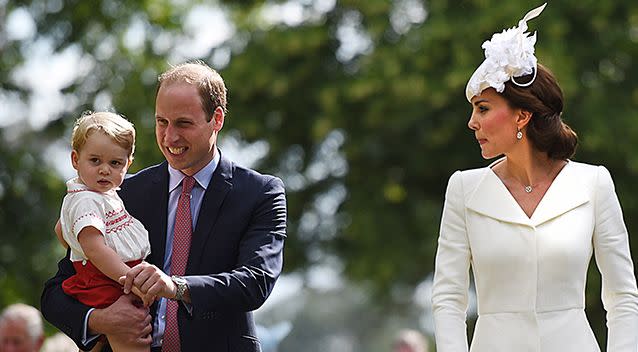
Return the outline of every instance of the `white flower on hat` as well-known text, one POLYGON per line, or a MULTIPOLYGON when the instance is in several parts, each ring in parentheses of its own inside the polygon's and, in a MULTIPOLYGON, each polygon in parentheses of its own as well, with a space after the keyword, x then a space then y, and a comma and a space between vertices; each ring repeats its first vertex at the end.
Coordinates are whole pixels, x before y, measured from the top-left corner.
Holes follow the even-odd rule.
POLYGON ((535 78, 523 84, 516 82, 514 78, 536 73, 537 60, 534 54, 534 46, 536 42, 536 32, 531 36, 526 32, 528 27, 526 22, 536 17, 543 11, 547 4, 541 6, 530 11, 519 21, 518 26, 507 29, 500 33, 495 33, 490 40, 484 42, 482 46, 485 52, 485 60, 476 70, 471 77, 466 88, 466 96, 469 102, 472 97, 479 94, 485 89, 491 87, 500 93, 504 91, 505 83, 509 80, 520 86, 526 86, 531 84, 535 78))

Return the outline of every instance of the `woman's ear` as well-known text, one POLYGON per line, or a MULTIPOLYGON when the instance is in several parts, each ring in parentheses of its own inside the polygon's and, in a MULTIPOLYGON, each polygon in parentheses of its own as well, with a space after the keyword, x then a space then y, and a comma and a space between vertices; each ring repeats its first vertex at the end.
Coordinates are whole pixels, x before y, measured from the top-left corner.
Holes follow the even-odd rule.
POLYGON ((520 130, 524 129, 531 120, 533 114, 530 111, 519 109, 517 115, 517 126, 519 130, 520 130))

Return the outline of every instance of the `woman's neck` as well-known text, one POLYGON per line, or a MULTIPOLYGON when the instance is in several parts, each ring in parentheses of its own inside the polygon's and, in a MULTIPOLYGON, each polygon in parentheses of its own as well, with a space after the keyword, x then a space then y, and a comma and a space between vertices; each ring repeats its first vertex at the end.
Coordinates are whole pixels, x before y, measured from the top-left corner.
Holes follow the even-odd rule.
POLYGON ((529 187, 534 188, 540 184, 552 181, 567 162, 564 160, 551 159, 546 153, 530 148, 530 150, 519 153, 506 154, 506 158, 502 164, 502 175, 515 181, 525 187, 529 187))

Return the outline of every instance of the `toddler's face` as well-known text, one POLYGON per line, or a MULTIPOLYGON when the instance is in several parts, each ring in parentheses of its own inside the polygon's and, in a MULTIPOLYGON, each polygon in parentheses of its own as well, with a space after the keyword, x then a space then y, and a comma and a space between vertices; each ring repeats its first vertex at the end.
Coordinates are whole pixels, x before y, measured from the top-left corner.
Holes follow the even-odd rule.
POLYGON ((130 164, 129 159, 128 150, 120 146, 108 136, 102 132, 96 131, 89 135, 81 151, 72 151, 72 163, 74 168, 78 171, 78 175, 81 181, 91 190, 101 192, 106 192, 120 186, 123 181, 130 164))

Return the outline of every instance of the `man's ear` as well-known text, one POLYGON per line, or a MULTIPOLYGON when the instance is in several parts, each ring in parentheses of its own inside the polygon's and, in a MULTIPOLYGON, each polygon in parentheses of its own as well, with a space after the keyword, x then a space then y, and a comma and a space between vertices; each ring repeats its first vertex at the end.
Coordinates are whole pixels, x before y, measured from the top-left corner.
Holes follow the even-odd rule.
POLYGON ((214 111, 211 121, 214 125, 214 127, 215 131, 219 132, 222 128, 224 124, 225 115, 223 110, 222 108, 218 106, 214 111))

